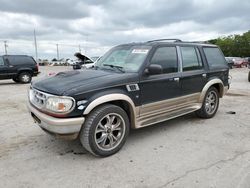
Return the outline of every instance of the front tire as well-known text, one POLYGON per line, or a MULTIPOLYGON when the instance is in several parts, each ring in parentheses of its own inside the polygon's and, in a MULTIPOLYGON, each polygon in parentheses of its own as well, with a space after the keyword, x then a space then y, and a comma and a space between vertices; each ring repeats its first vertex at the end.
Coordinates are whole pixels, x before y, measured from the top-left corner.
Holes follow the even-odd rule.
POLYGON ((18 83, 20 83, 19 79, 15 77, 16 78, 11 79, 15 82, 18 83))
POLYGON ((127 137, 129 133, 129 128, 130 128, 128 116, 124 110, 118 106, 107 104, 96 108, 89 114, 84 124, 80 134, 80 140, 84 148, 94 155, 104 157, 112 155, 118 152, 122 147, 125 143, 127 137))
POLYGON ((210 87, 207 92, 204 99, 201 109, 200 108, 197 112, 196 110, 196 115, 201 118, 207 118, 205 119, 211 118, 215 115, 218 109, 219 105, 219 95, 218 90, 214 87, 210 87))
POLYGON ((18 80, 22 83, 26 84, 31 82, 32 77, 30 73, 28 72, 24 72, 20 73, 20 75, 18 76, 18 80))

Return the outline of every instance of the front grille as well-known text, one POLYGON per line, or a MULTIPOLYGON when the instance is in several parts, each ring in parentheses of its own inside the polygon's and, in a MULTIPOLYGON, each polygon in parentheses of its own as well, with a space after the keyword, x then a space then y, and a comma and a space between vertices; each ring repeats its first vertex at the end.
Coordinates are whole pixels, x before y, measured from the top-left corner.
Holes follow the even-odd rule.
POLYGON ((29 99, 31 103, 35 106, 40 109, 43 109, 44 108, 46 104, 46 100, 49 95, 50 94, 47 94, 43 92, 37 90, 33 88, 30 88, 29 95, 29 99))

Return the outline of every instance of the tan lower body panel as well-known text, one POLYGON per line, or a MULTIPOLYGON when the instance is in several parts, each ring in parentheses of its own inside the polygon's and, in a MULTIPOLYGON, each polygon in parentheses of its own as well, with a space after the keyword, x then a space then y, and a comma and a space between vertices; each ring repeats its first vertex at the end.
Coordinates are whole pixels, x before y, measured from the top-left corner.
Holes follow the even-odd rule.
POLYGON ((202 104, 202 103, 197 102, 199 101, 200 93, 197 93, 193 94, 184 96, 157 102, 144 105, 143 104, 140 108, 140 114, 137 118, 136 128, 139 128, 147 126, 164 121, 193 112, 201 108, 202 104))

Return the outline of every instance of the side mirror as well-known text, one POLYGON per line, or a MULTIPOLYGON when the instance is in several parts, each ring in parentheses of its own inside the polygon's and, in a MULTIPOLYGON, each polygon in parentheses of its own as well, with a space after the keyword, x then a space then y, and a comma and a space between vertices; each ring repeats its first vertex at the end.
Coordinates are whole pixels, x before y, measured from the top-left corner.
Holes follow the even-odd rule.
POLYGON ((161 65, 155 64, 150 64, 148 68, 145 70, 145 74, 149 75, 153 75, 160 74, 163 72, 163 69, 161 65))

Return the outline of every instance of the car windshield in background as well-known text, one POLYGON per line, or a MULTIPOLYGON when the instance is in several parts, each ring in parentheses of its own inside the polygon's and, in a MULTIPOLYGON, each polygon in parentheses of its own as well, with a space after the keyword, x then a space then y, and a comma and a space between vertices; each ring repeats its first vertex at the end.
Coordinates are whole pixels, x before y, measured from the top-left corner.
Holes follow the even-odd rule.
POLYGON ((121 70, 124 72, 137 72, 141 66, 145 59, 148 53, 151 48, 151 46, 119 46, 112 49, 105 54, 98 62, 96 66, 100 68, 106 69, 121 70))

